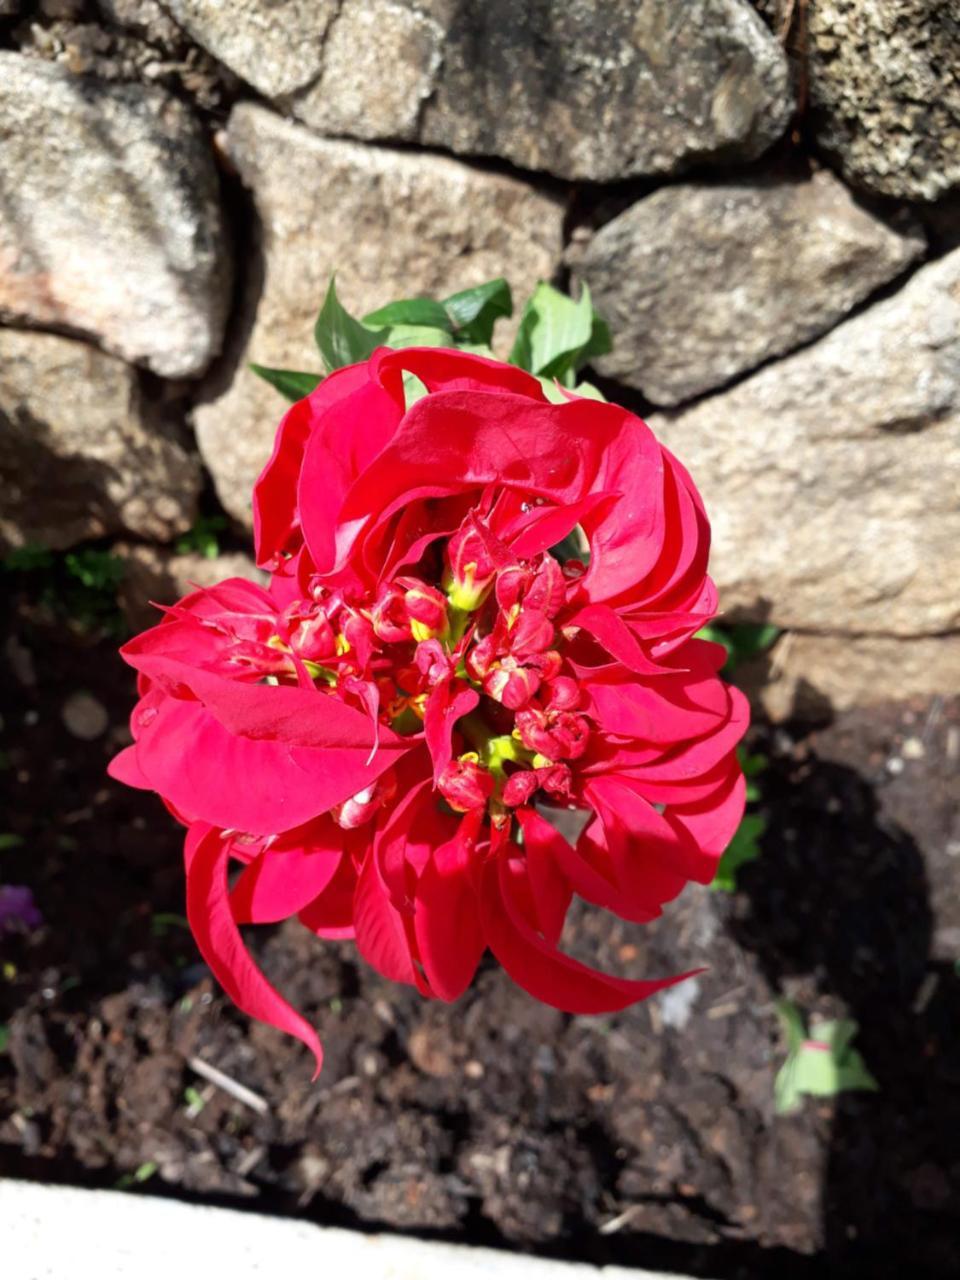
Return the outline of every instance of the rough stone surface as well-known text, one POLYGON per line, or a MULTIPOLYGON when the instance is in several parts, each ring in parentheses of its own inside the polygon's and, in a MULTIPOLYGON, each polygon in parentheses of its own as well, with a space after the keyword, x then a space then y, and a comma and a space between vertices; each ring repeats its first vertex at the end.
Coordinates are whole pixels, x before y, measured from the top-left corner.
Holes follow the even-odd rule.
POLYGON ((111 547, 112 553, 124 563, 124 575, 119 587, 118 603, 132 629, 138 631, 157 624, 161 616, 155 605, 172 604, 196 586, 213 586, 227 578, 238 577, 266 584, 267 575, 257 569, 252 557, 242 552, 227 552, 209 558, 196 552, 180 553, 168 548, 121 542, 111 547))
POLYGON ((63 67, 0 51, 0 318, 94 335, 109 350, 169 378, 199 374, 221 347, 229 292, 229 261, 220 211, 217 174, 203 133, 186 106, 160 89, 109 85, 72 75, 63 67))
POLYGON ((417 141, 460 153, 499 156, 523 167, 578 179, 607 180, 639 174, 670 173, 710 156, 748 158, 759 154, 784 131, 791 109, 786 60, 778 43, 746 0, 546 0, 531 6, 511 0, 342 0, 337 4, 297 0, 278 6, 255 0, 227 6, 215 0, 169 0, 169 8, 193 35, 232 70, 319 131, 369 139, 417 141))
POLYGON ((266 96, 273 97, 290 93, 307 85, 321 73, 324 60, 324 36, 340 5, 337 0, 244 0, 164 0, 165 5, 190 35, 240 76, 266 96))
POLYGON ((795 717, 814 718, 856 707, 937 694, 954 694, 960 686, 960 634, 905 639, 896 637, 827 635, 786 632, 768 656, 737 668, 737 682, 773 721, 784 721, 795 717))
POLYGON ((285 401, 245 367, 248 360, 287 368, 319 369, 319 357, 312 340, 313 323, 333 271, 344 303, 358 316, 394 298, 416 294, 443 295, 507 272, 518 297, 530 291, 538 278, 550 277, 560 255, 562 207, 511 178, 477 171, 453 160, 321 139, 257 106, 241 105, 232 115, 226 145, 245 183, 252 189, 262 223, 264 279, 252 331, 229 390, 195 412, 199 443, 222 502, 234 517, 250 524, 250 487, 266 460, 285 401))
POLYGON ((798 629, 915 636, 960 629, 960 595, 954 588, 960 531, 957 477, 960 470, 960 253, 956 252, 919 270, 900 292, 844 323, 812 346, 760 371, 736 387, 674 415, 653 415, 651 425, 686 462, 703 492, 715 531, 712 569, 720 587, 722 606, 798 629))
POLYGON ((960 45, 960 7, 950 0, 812 0, 807 7, 806 74, 809 82, 811 115, 820 145, 837 156, 847 178, 882 194, 917 199, 933 199, 960 182, 960 75, 957 68, 960 45))
POLYGON ((672 405, 716 386, 826 331, 876 288, 891 279, 922 254, 926 243, 920 230, 908 223, 896 231, 859 207, 842 184, 826 171, 805 182, 763 181, 667 187, 638 202, 595 234, 578 266, 614 336, 614 351, 596 365, 601 372, 642 390, 655 403, 672 405))
POLYGON ((135 376, 130 367, 86 344, 56 336, 0 329, 0 547, 37 543, 58 550, 82 540, 121 530, 163 541, 191 525, 201 478, 197 461, 159 428, 149 424, 142 410, 135 376))
POLYGON ((345 2, 337 21, 330 28, 324 51, 322 76, 291 103, 293 111, 304 122, 323 133, 369 139, 416 139, 423 103, 432 92, 444 58, 444 27, 434 18, 398 0, 362 0, 358 3, 345 2), (383 74, 385 59, 391 74, 383 74))
POLYGON ((539 6, 518 5, 512 0, 437 3, 447 18, 443 67, 434 96, 424 106, 420 140, 465 152, 500 155, 521 166, 576 179, 609 180, 632 175, 674 172, 709 156, 746 158, 758 155, 782 133, 792 108, 784 53, 751 7, 742 0, 554 0, 539 6))

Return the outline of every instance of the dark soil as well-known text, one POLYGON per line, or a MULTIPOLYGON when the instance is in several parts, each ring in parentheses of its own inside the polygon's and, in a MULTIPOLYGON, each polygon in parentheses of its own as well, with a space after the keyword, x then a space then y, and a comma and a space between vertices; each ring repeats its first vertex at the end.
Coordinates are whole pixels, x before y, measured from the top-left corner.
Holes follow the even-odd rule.
POLYGON ((0 1061, 0 1174, 218 1201, 360 1227, 411 1231, 568 1257, 679 1269, 712 1277, 955 1276, 960 1235, 960 937, 960 701, 904 704, 841 716, 831 727, 754 730, 754 745, 770 756, 761 805, 769 823, 760 860, 742 870, 736 896, 692 889, 652 928, 631 929, 603 915, 577 914, 566 942, 621 973, 658 974, 706 963, 710 971, 671 993, 613 1018, 571 1018, 535 1004, 491 965, 457 1006, 430 1004, 374 975, 347 946, 322 945, 296 925, 257 932, 251 943, 266 972, 320 1028, 328 1057, 318 1085, 303 1048, 237 1013, 212 982, 183 926, 179 832, 157 800, 111 784, 102 771, 124 734, 133 681, 107 641, 93 642, 12 609, 2 675, 4 832, 24 842, 0 853, 0 882, 30 884, 46 923, 37 933, 0 941, 0 1020, 9 1030, 0 1061), (775 1115, 772 1084, 784 1053, 772 1002, 785 993, 809 1016, 853 1016, 861 1025, 857 1043, 881 1090, 807 1101, 796 1116, 775 1115), (108 710, 111 728, 93 741, 77 740, 64 728, 62 705, 76 691, 90 691, 108 710), (198 1056, 263 1097, 262 1115, 208 1083, 188 1065, 198 1056))

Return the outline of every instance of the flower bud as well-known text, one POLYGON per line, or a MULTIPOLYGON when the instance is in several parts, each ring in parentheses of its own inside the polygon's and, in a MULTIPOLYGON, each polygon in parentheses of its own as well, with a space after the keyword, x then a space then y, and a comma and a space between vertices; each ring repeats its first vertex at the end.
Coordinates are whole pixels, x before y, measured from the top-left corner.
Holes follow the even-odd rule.
POLYGON ((581 690, 576 680, 565 676, 558 676, 549 681, 546 688, 545 708, 549 711, 568 711, 577 709, 581 702, 581 690))
POLYGON ((396 580, 396 585, 404 590, 403 598, 409 620, 410 632, 413 638, 418 641, 425 641, 441 635, 447 630, 447 599, 438 589, 412 577, 403 577, 396 580))
POLYGON ((566 585, 560 565, 549 554, 543 554, 536 566, 518 564, 510 566, 501 571, 497 578, 496 591, 497 600, 502 608, 507 610, 518 604, 552 618, 565 603, 566 585))
POLYGON ((380 590, 371 612, 371 620, 376 637, 387 643, 400 643, 411 639, 412 635, 409 616, 403 590, 395 584, 385 584, 380 590))
POLYGON ((547 713, 537 708, 528 707, 518 711, 516 717, 516 728, 521 740, 526 747, 551 761, 580 758, 586 750, 589 734, 589 725, 584 718, 569 712, 555 712, 547 713))
POLYGON ((547 615, 540 611, 523 606, 510 628, 509 635, 510 651, 519 658, 548 650, 555 640, 555 630, 547 615))
POLYGON ((326 614, 318 605, 302 602, 285 611, 285 620, 289 628, 290 644, 302 659, 315 662, 322 662, 335 654, 336 644, 334 633, 326 614))
POLYGON ((502 797, 504 804, 510 807, 517 807, 527 804, 540 786, 536 772, 530 769, 521 769, 509 776, 503 788, 502 797))
POLYGON ((447 591, 449 600, 453 607, 465 612, 474 612, 483 602, 496 573, 496 567, 483 539, 473 524, 465 522, 447 543, 446 554, 448 566, 449 585, 447 591))
POLYGON ((480 762, 477 754, 470 752, 449 763, 442 771, 437 784, 442 795, 454 810, 465 813, 485 806, 494 791, 494 777, 480 762))
POLYGON ((515 658, 508 655, 493 666, 483 680, 483 688, 485 693, 511 710, 515 711, 525 706, 536 693, 540 684, 540 677, 536 671, 531 668, 520 665, 515 658))
POLYGON ((426 681, 432 687, 451 677, 453 673, 453 662, 441 642, 435 638, 420 642, 415 653, 415 660, 417 671, 426 681))
POLYGON ((494 633, 490 633, 474 644, 468 652, 465 660, 467 669, 472 678, 482 681, 492 669, 497 657, 497 639, 494 633))
POLYGON ((549 766, 538 768, 536 774, 540 785, 547 794, 565 803, 569 803, 573 800, 572 781, 572 774, 569 766, 561 762, 549 766))

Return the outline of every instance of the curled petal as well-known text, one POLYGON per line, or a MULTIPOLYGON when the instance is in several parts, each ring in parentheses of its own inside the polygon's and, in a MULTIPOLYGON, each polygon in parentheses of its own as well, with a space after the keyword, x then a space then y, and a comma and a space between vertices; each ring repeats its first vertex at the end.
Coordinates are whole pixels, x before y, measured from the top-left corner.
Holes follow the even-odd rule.
POLYGON ((314 1080, 319 1075, 323 1057, 321 1044, 314 1030, 272 986, 252 960, 243 942, 232 913, 227 887, 228 842, 222 839, 219 831, 205 824, 196 824, 190 829, 185 846, 187 917, 194 937, 206 963, 227 994, 242 1011, 300 1039, 314 1054, 316 1065, 314 1080))
POLYGON ((481 883, 481 916, 487 944, 514 982, 536 998, 567 1013, 594 1014, 620 1010, 686 978, 698 971, 658 980, 638 981, 618 978, 590 968, 562 953, 537 934, 517 907, 505 859, 494 859, 485 865, 481 883))
POLYGON ((431 690, 426 700, 424 711, 424 735, 433 763, 433 775, 435 784, 452 758, 452 735, 455 722, 473 710, 479 704, 479 694, 465 684, 455 689, 450 681, 444 681, 431 690))

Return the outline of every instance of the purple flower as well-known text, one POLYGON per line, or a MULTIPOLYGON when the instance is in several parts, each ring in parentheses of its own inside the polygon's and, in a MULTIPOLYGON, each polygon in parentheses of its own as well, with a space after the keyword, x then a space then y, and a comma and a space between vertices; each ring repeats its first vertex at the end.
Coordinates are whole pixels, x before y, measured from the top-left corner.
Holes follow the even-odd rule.
POLYGON ((0 885, 0 935, 7 931, 13 932, 19 929, 30 930, 38 928, 43 922, 41 914, 35 904, 32 891, 27 886, 17 885, 0 885))

